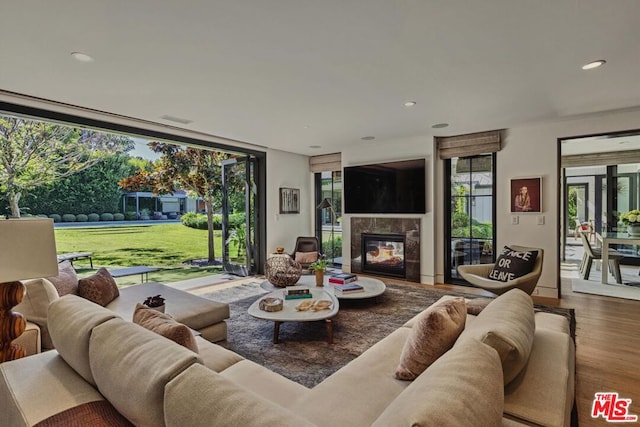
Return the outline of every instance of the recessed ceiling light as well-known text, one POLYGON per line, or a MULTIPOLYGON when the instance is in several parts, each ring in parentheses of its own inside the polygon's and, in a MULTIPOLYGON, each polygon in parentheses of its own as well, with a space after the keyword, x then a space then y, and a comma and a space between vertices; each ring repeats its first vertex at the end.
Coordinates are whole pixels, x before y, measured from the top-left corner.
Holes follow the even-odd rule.
POLYGON ((310 145, 309 148, 316 149, 318 149, 322 147, 319 145, 310 145))
POLYGON ((373 136, 365 136, 360 139, 366 141, 374 140, 376 138, 373 136))
POLYGON ((599 60, 588 63, 582 66, 582 70, 588 70, 597 68, 605 64, 606 62, 606 60, 599 60))
POLYGON ((89 55, 86 54, 81 52, 72 52, 71 55, 73 58, 80 62, 93 62, 94 58, 89 55))
POLYGON ((445 128, 449 126, 449 124, 447 123, 440 123, 430 126, 435 129, 441 128, 445 128))
POLYGON ((406 107, 411 107, 416 105, 418 103, 414 101, 408 101, 403 104, 406 107))
POLYGON ((304 129, 308 129, 312 126, 309 125, 304 125, 304 129))

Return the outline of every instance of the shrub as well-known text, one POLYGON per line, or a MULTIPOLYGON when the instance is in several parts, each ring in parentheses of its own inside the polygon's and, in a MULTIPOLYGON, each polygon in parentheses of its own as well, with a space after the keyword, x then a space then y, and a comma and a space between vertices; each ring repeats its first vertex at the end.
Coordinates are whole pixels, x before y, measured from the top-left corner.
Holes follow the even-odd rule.
POLYGON ((79 222, 87 222, 88 220, 88 216, 85 214, 80 214, 76 215, 76 221, 79 222))
POLYGON ((88 221, 91 222, 97 222, 100 220, 100 216, 99 215, 95 213, 92 213, 88 215, 88 221))
POLYGON ((332 252, 332 246, 330 240, 322 242, 322 254, 324 254, 326 258, 332 259, 333 258, 342 256, 342 236, 334 236, 333 253, 332 252))
POLYGON ((112 215, 114 216, 113 217, 114 221, 124 221, 125 217, 126 216, 121 213, 116 213, 112 215))
POLYGON ((100 220, 103 221, 113 221, 114 219, 114 215, 110 213, 104 213, 100 215, 100 220))
POLYGON ((73 214, 63 214, 62 217, 62 221, 65 222, 75 222, 76 220, 76 216, 73 214))
POLYGON ((209 229, 208 228, 207 221, 207 217, 205 214, 190 212, 185 214, 181 218, 181 223, 186 226, 190 228, 205 230, 209 229))
POLYGON ((124 215, 126 221, 135 221, 137 218, 137 213, 134 211, 126 211, 124 215))
POLYGON ((50 218, 54 220, 54 223, 58 223, 61 222, 62 219, 60 215, 58 214, 50 214, 49 217, 50 218))
POLYGON ((43 214, 39 214, 37 215, 36 216, 36 217, 41 218, 50 218, 47 215, 43 214))

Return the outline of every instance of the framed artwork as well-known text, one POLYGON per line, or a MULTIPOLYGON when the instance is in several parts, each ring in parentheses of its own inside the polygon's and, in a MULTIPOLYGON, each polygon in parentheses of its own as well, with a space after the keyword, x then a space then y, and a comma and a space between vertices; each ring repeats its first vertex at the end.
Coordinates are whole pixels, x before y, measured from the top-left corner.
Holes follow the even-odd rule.
POLYGON ((288 188, 280 188, 279 203, 279 213, 284 214, 296 213, 300 213, 300 189, 288 188))
POLYGON ((511 213, 525 213, 529 212, 534 213, 538 213, 542 212, 542 177, 528 177, 526 178, 515 178, 511 179, 510 194, 511 213))

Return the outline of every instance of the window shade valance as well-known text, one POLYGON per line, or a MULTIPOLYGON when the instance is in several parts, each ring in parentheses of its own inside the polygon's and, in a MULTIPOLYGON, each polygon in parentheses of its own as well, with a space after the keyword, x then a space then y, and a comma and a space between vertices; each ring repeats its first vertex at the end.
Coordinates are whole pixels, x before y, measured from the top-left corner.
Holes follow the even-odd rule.
POLYGON ((607 165, 614 165, 636 163, 640 163, 640 150, 627 150, 623 151, 619 151, 602 153, 597 153, 581 154, 562 156, 561 161, 562 168, 575 167, 602 166, 607 165))
POLYGON ((326 171, 341 171, 342 168, 341 163, 341 153, 334 153, 325 155, 313 156, 309 158, 309 163, 311 173, 316 173, 326 171))
POLYGON ((496 152, 501 150, 501 131, 492 131, 446 137, 435 137, 438 154, 440 159, 448 159, 458 157, 465 157, 496 152))

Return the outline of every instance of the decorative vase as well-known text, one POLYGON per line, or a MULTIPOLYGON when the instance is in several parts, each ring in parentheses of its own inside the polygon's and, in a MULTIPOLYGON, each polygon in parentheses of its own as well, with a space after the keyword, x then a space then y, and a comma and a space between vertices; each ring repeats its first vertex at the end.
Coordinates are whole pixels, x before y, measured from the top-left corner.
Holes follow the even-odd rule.
POLYGON ((324 279, 324 275, 325 271, 323 270, 315 270, 316 286, 321 287, 323 286, 324 279))
POLYGON ((147 306, 150 308, 158 311, 162 313, 165 313, 165 304, 163 304, 163 305, 155 307, 151 307, 147 306))
POLYGON ((640 223, 634 223, 636 224, 631 224, 627 225, 627 231, 630 236, 640 236, 640 223))

